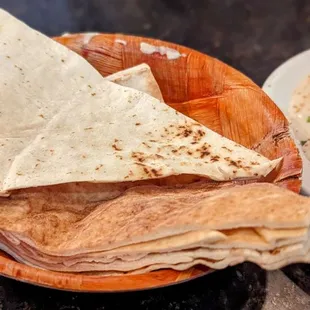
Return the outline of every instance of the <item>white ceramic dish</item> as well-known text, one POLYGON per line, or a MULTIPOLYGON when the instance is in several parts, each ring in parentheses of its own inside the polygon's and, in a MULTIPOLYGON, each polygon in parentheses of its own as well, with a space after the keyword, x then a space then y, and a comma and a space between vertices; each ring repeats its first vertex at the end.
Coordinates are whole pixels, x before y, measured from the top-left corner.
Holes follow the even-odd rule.
MULTIPOLYGON (((275 69, 265 82, 263 86, 263 89, 277 105, 282 111, 286 116, 288 113, 289 103, 291 99, 293 92, 298 85, 310 74, 310 50, 307 50, 291 58, 275 69)), ((306 195, 310 196, 310 161, 306 159, 301 149, 300 142, 296 140, 296 144, 298 145, 303 161, 302 188, 302 193, 306 195)), ((292 132, 291 130, 292 136, 294 136, 292 132)))

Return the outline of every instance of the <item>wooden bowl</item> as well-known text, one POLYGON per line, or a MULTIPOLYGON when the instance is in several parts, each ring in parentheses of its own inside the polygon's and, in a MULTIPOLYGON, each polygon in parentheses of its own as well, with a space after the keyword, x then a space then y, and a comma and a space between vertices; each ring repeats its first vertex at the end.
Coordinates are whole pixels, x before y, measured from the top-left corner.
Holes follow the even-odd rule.
MULTIPOLYGON (((295 192, 300 192, 302 163, 297 149, 289 133, 287 120, 282 113, 266 94, 254 83, 241 73, 218 60, 183 46, 157 40, 124 35, 103 34, 92 36, 88 34, 78 34, 54 39, 86 58, 101 74, 105 76, 141 63, 148 63, 160 87, 167 104, 223 135, 272 159, 283 157, 283 165, 274 177, 272 181, 295 192), (178 50, 181 56, 173 60, 159 53, 147 54, 141 52, 139 45, 143 42, 158 46, 163 46, 178 50)), ((208 268, 198 266, 182 272, 171 270, 162 270, 139 275, 128 275, 113 277, 105 277, 97 275, 74 274, 53 272, 30 267, 16 262, 3 253, 0 257, 0 273, 6 276, 37 285, 60 289, 76 291, 109 292, 137 290, 159 287, 174 284, 200 276, 210 272, 208 268)))

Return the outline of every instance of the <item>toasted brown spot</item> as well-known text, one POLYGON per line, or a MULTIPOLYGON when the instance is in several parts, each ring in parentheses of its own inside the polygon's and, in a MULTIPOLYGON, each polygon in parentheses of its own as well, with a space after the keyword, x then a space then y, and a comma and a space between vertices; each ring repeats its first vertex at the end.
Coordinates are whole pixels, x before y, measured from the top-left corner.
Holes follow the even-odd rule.
POLYGON ((160 170, 152 169, 151 168, 151 173, 152 171, 153 175, 157 177, 162 176, 162 172, 160 170))
POLYGON ((49 150, 51 154, 54 154, 54 150, 52 149, 49 150))
POLYGON ((103 165, 101 164, 95 168, 96 171, 100 170, 101 167, 102 169, 103 165))
POLYGON ((158 154, 155 154, 154 157, 158 159, 161 158, 161 159, 164 158, 164 157, 158 154))
POLYGON ((250 165, 259 165, 259 163, 254 161, 249 162, 252 164, 250 165))
POLYGON ((237 162, 236 162, 232 160, 229 161, 230 165, 229 163, 230 166, 234 166, 238 168, 240 167, 237 162))
POLYGON ((185 129, 183 133, 183 136, 186 137, 190 136, 191 135, 193 131, 188 129, 185 129))
POLYGON ((147 144, 148 143, 143 142, 141 143, 147 147, 147 148, 151 148, 152 147, 147 144))
POLYGON ((61 59, 61 62, 65 62, 65 60, 63 59, 61 59))
POLYGON ((135 164, 139 166, 141 166, 145 167, 146 165, 142 163, 138 162, 140 163, 136 162, 135 164))
POLYGON ((17 172, 16 175, 22 176, 23 174, 19 172, 17 172))
POLYGON ((232 152, 232 150, 224 146, 220 148, 222 148, 225 149, 230 152, 232 152))
POLYGON ((86 131, 87 130, 92 130, 94 128, 92 127, 88 127, 83 129, 86 131))
POLYGON ((22 68, 16 65, 13 66, 21 71, 24 70, 22 68))
POLYGON ((131 157, 135 159, 140 162, 140 163, 145 161, 146 159, 146 155, 145 157, 144 153, 140 152, 132 152, 131 157))
POLYGON ((82 155, 82 158, 86 158, 86 156, 84 155, 82 155))
POLYGON ((220 157, 217 155, 213 156, 211 156, 211 162, 215 162, 219 161, 220 157))
POLYGON ((201 130, 198 130, 198 132, 199 136, 203 137, 205 134, 206 133, 201 130))
POLYGON ((148 169, 145 167, 143 169, 145 173, 149 175, 150 174, 148 169))
POLYGON ((91 96, 96 96, 96 93, 91 93, 91 96))
POLYGON ((119 148, 116 144, 113 144, 112 146, 116 151, 120 151, 123 149, 119 148))
POLYGON ((138 122, 139 123, 134 124, 137 126, 140 126, 142 124, 138 122))
POLYGON ((188 156, 189 155, 190 155, 194 154, 190 151, 187 151, 188 156))
POLYGON ((177 150, 172 150, 172 153, 177 153, 179 151, 177 150))
POLYGON ((203 158, 210 155, 210 152, 206 151, 203 151, 202 153, 201 151, 200 158, 203 158))

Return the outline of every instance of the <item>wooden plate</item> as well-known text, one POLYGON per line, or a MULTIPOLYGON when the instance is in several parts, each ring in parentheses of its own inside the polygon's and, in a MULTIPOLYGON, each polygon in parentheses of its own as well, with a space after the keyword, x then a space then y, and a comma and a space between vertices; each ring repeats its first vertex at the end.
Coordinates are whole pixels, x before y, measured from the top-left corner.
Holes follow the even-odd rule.
MULTIPOLYGON (((253 149, 271 159, 284 157, 283 166, 273 178, 273 182, 296 192, 300 191, 301 183, 300 179, 302 163, 297 149, 288 132, 288 123, 283 114, 271 100, 256 84, 239 72, 219 61, 206 55, 182 46, 157 40, 123 35, 101 34, 101 35, 78 34, 54 39, 83 56, 104 76, 138 64, 143 62, 149 64, 162 91, 165 100, 170 106, 202 123, 217 132, 249 148, 253 149), (140 45, 143 41, 158 47, 163 46, 177 50, 181 55, 176 59, 168 59, 166 55, 158 53, 148 54, 141 52, 140 45)), ((140 275, 129 275, 113 277, 105 277, 97 275, 74 274, 53 272, 30 267, 16 262, 5 254, 0 254, 0 273, 5 276, 38 285, 59 289, 76 291, 107 292, 126 291, 146 289, 170 285, 194 278, 209 273, 210 269, 198 266, 182 272, 170 270, 162 270, 140 275)))

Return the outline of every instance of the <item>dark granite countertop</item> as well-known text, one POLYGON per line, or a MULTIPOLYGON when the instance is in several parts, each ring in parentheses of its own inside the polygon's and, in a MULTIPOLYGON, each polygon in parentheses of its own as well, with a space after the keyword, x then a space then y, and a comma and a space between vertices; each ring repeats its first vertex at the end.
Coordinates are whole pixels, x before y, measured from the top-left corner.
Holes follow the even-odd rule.
MULTIPOLYGON (((160 0, 0 0, 0 7, 4 8, 33 27, 50 36, 70 32, 88 31, 105 32, 120 32, 154 37, 186 45, 216 57, 233 66, 248 75, 260 85, 276 67, 291 56, 310 47, 310 2, 306 0, 271 0, 267 1, 257 0, 160 0)), ((285 268, 285 274, 295 282, 291 282, 281 271, 267 273, 252 264, 244 264, 223 270, 196 280, 173 287, 142 292, 121 294, 80 294, 50 290, 21 283, 0 277, 0 309, 63 309, 136 309, 169 309, 173 310, 182 309, 262 309, 266 310, 281 309, 290 309, 299 310, 310 309, 310 268, 306 265, 296 265, 285 268)))

